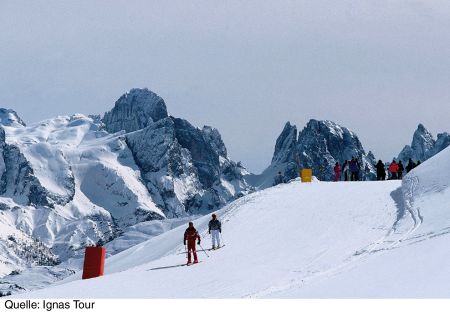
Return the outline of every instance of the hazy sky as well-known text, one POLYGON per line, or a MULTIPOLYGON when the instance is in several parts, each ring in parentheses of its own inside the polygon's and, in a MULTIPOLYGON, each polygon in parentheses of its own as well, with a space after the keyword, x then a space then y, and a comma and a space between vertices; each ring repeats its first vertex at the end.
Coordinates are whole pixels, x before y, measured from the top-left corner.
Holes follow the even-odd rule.
POLYGON ((433 134, 450 130, 450 1, 266 1, 59 1, 0 1, 0 106, 15 109, 27 123, 31 123, 54 116, 76 113, 101 114, 110 109, 121 94, 134 87, 147 87, 164 98, 170 114, 187 119, 197 126, 208 124, 219 129, 233 160, 241 160, 251 171, 260 171, 268 165, 271 159, 275 142, 286 121, 294 122, 301 130, 310 118, 332 120, 350 128, 358 134, 366 150, 373 150, 377 157, 390 158, 398 153, 405 144, 409 144, 417 124, 421 121, 433 134))

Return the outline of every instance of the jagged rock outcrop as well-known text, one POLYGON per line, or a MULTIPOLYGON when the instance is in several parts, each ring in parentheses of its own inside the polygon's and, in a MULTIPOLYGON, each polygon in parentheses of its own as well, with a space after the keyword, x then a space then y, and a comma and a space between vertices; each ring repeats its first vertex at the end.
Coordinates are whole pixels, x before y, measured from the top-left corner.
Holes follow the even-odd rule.
POLYGON ((168 117, 167 110, 164 100, 156 94, 146 89, 132 89, 123 95, 117 100, 113 109, 105 114, 103 119, 107 132, 114 133, 123 130, 130 132, 142 129, 164 118, 168 117))
POLYGON ((245 169, 240 165, 228 159, 225 145, 218 130, 208 126, 201 129, 195 127, 186 120, 180 118, 168 117, 165 105, 163 100, 147 89, 134 89, 120 98, 111 112, 106 113, 103 121, 107 130, 111 132, 125 131, 127 144, 132 152, 136 162, 141 171, 142 177, 154 201, 164 212, 167 217, 175 217, 193 213, 205 213, 219 208, 235 198, 247 193, 252 189, 244 179, 245 169), (127 120, 137 118, 138 115, 139 123, 127 120), (152 114, 143 114, 142 111, 153 112, 152 114))
POLYGON ((430 158, 438 153, 450 145, 450 135, 445 132, 437 135, 437 140, 435 140, 432 134, 425 128, 423 124, 419 124, 417 128, 414 133, 411 145, 406 145, 399 154, 397 158, 405 163, 407 163, 410 158, 415 162, 420 161, 422 162, 430 158))
POLYGON ((434 146, 433 151, 434 155, 442 151, 448 147, 449 145, 450 147, 450 134, 446 132, 445 132, 437 135, 437 139, 434 146))
POLYGON ((178 118, 172 118, 174 124, 176 139, 181 146, 189 151, 194 165, 197 170, 199 179, 203 187, 207 188, 211 188, 219 176, 220 172, 220 168, 219 155, 214 147, 207 141, 205 139, 201 130, 192 126, 188 121, 178 118))
POLYGON ((291 122, 287 122, 282 132, 277 139, 275 146, 275 150, 272 159, 272 164, 277 166, 278 170, 283 173, 285 179, 291 179, 298 176, 299 164, 299 157, 297 145, 298 144, 297 139, 298 135, 296 126, 289 123, 291 122))
POLYGON ((277 178, 276 173, 281 171, 284 181, 297 178, 301 168, 313 168, 313 174, 320 180, 329 181, 334 180, 334 167, 336 162, 342 163, 354 157, 358 159, 361 166, 361 179, 370 180, 374 178, 374 155, 370 152, 366 154, 362 145, 355 133, 331 121, 320 121, 312 119, 307 124, 303 130, 297 134, 297 128, 288 122, 281 133, 276 142, 274 154, 271 165, 265 171, 262 175, 266 181, 265 185, 269 184, 277 178))
POLYGON ((218 130, 209 126, 204 126, 202 129, 202 134, 205 141, 211 146, 217 154, 218 155, 222 157, 227 158, 227 150, 225 145, 218 130))
POLYGON ((183 216, 186 212, 183 202, 192 198, 202 189, 190 153, 179 144, 176 138, 176 131, 174 123, 171 118, 165 118, 150 125, 142 130, 131 133, 126 136, 127 143, 134 156, 136 163, 140 168, 142 177, 154 201, 163 211, 167 217, 183 216))

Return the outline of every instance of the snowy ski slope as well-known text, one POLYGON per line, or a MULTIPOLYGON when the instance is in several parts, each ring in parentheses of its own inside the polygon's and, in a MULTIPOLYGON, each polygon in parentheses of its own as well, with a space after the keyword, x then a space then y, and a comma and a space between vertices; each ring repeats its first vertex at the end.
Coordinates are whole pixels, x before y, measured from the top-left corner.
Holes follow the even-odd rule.
MULTIPOLYGON (((76 275, 54 287, 21 295, 31 297, 148 298, 312 298, 449 297, 448 280, 450 276, 450 192, 448 187, 450 180, 450 149, 447 149, 423 164, 405 177, 404 181, 329 183, 302 184, 297 181, 251 194, 232 203, 217 213, 223 222, 223 238, 227 247, 210 253, 210 258, 199 252, 202 263, 191 267, 176 267, 186 261, 182 241, 183 225, 109 258, 106 264, 106 277, 83 281, 76 275)), ((210 217, 206 216, 194 221, 203 238, 203 247, 210 247, 207 225, 210 217)))

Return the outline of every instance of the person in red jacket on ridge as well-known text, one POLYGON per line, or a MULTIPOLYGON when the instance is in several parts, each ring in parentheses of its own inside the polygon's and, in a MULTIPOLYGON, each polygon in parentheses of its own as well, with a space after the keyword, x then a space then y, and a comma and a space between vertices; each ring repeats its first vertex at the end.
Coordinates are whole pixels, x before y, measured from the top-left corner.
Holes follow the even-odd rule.
POLYGON ((334 168, 335 176, 335 182, 340 181, 341 167, 339 163, 340 162, 336 162, 336 164, 334 168))
POLYGON ((389 172, 390 172, 392 176, 391 175, 391 179, 396 179, 398 178, 397 175, 399 168, 398 164, 396 163, 395 158, 390 165, 389 168, 389 172))
POLYGON ((184 234, 184 244, 185 246, 187 241, 188 256, 188 260, 187 265, 191 264, 191 251, 193 254, 194 260, 194 264, 199 262, 198 261, 196 250, 196 245, 195 245, 197 238, 199 246, 201 241, 200 236, 195 228, 193 224, 193 222, 189 222, 189 226, 186 230, 184 234))

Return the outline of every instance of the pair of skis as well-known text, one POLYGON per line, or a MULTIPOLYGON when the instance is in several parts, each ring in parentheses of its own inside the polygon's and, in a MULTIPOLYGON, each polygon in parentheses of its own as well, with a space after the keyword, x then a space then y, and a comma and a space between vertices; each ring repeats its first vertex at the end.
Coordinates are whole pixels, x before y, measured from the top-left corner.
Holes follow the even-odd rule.
POLYGON ((222 245, 219 247, 207 249, 207 251, 212 251, 220 249, 226 246, 224 245, 222 245))
MULTIPOLYGON (((175 265, 160 267, 158 267, 150 269, 147 271, 152 271, 157 270, 174 268, 191 266, 195 264, 201 263, 203 261, 199 261, 196 263, 192 263, 186 264, 188 263, 175 265)), ((222 248, 226 245, 222 245, 221 247, 214 249, 206 249, 209 251, 217 250, 222 248)), ((178 254, 183 254, 187 254, 187 251, 183 252, 178 254)), ((204 250, 206 255, 207 254, 205 250, 202 248, 203 252, 204 250)), ((209 258, 209 255, 208 256, 209 258)))
MULTIPOLYGON (((207 249, 205 250, 200 244, 200 246, 202 250, 203 251, 204 251, 208 258, 209 256, 206 252, 206 250, 211 251, 217 250, 222 248, 226 245, 219 246, 221 247, 207 249)), ((203 261, 197 261, 199 262, 189 263, 184 266, 191 266, 195 264, 201 263, 203 261)), ((188 251, 184 252, 187 253, 187 252, 188 251)))

